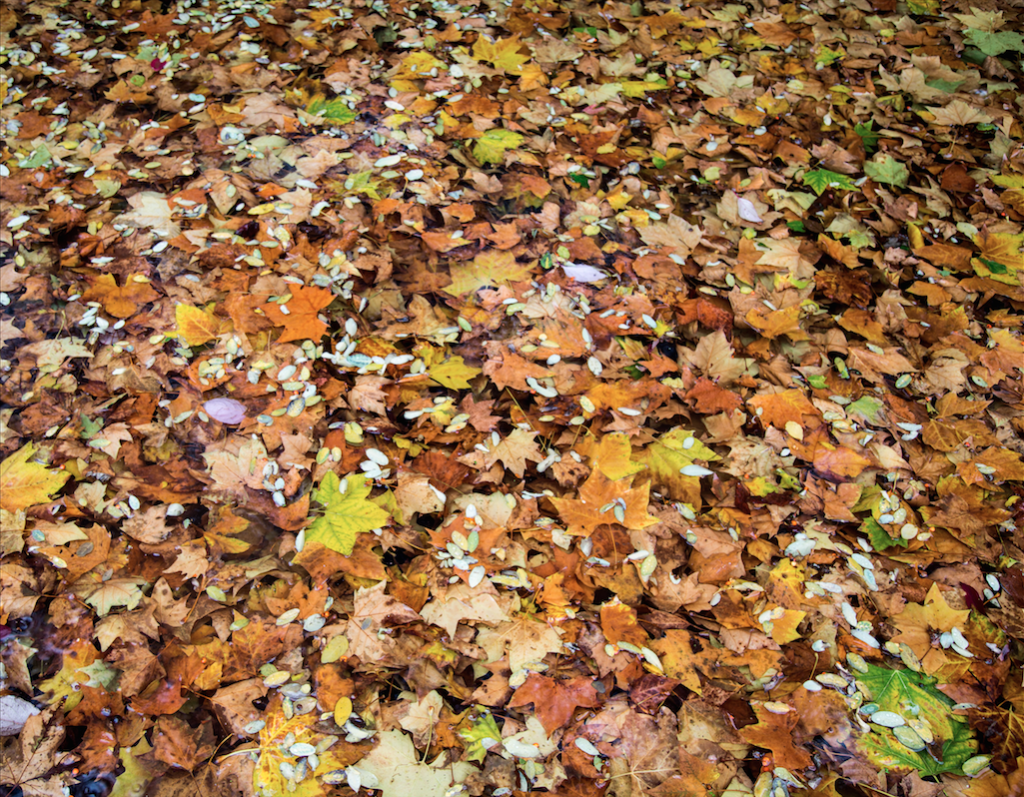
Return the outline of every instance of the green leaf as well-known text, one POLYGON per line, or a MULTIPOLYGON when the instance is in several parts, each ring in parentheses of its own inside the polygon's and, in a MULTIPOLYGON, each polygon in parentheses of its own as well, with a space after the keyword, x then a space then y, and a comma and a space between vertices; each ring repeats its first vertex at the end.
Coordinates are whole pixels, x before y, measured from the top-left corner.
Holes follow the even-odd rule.
POLYGON ((1024 52, 1024 37, 1019 33, 1008 31, 991 32, 968 28, 966 32, 967 39, 983 53, 988 56, 997 56, 1007 51, 1012 50, 1018 52, 1024 52))
POLYGON ((504 154, 507 150, 516 148, 522 143, 524 135, 500 128, 495 128, 485 132, 481 138, 476 140, 473 150, 474 157, 482 163, 497 164, 502 163, 504 154))
POLYGON ((327 122, 338 124, 346 124, 354 121, 358 115, 356 111, 351 108, 343 98, 337 97, 328 100, 324 95, 317 95, 311 99, 306 108, 306 112, 314 116, 321 116, 327 122))
POLYGON ((390 517, 389 513, 368 499, 372 488, 370 482, 358 474, 346 478, 346 489, 344 493, 340 492, 341 481, 334 472, 328 472, 312 497, 326 508, 325 514, 317 519, 306 529, 305 538, 307 542, 318 542, 346 556, 352 553, 357 535, 382 526, 387 523, 390 517))
POLYGON ((866 152, 869 154, 873 153, 877 147, 877 143, 881 136, 873 128, 873 120, 867 121, 869 122, 856 124, 854 130, 862 140, 866 152))
POLYGON ((899 547, 904 548, 908 547, 908 543, 901 538, 893 538, 888 533, 873 517, 869 517, 862 525, 860 531, 866 533, 874 550, 880 552, 892 547, 899 547))
POLYGON ((856 186, 849 176, 823 169, 819 169, 805 172, 801 178, 804 185, 808 186, 819 196, 828 188, 835 188, 843 190, 855 190, 856 186))
POLYGON ((884 405, 882 401, 874 397, 865 395, 856 401, 847 406, 846 411, 848 415, 852 414, 856 414, 867 420, 870 424, 876 424, 880 423, 879 414, 884 405))
POLYGON ((975 754, 976 746, 972 733, 964 718, 953 715, 952 708, 955 702, 938 691, 926 676, 909 670, 893 670, 869 664, 867 673, 859 674, 857 683, 865 694, 865 701, 875 702, 881 711, 893 712, 903 717, 912 728, 919 723, 934 736, 934 743, 943 753, 936 758, 926 749, 917 753, 899 742, 890 728, 872 723, 872 730, 858 738, 857 748, 875 765, 885 770, 915 770, 924 778, 948 772, 961 774, 961 765, 975 754))
POLYGON ((501 741, 501 733, 492 714, 485 707, 477 705, 477 711, 481 713, 472 720, 470 727, 459 730, 459 735, 466 743, 466 760, 472 762, 483 762, 488 749, 501 741), (492 740, 490 745, 484 746, 484 740, 492 740))
POLYGON ((864 169, 867 176, 877 183, 893 185, 903 188, 907 186, 909 178, 909 171, 905 165, 888 154, 878 157, 872 161, 865 163, 864 169))

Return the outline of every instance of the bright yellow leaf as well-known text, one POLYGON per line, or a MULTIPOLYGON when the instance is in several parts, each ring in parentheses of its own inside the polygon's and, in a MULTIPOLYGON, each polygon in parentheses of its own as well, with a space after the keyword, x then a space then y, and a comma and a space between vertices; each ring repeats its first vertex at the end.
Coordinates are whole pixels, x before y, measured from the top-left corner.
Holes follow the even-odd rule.
POLYGON ((485 36, 480 36, 475 43, 473 50, 473 57, 481 61, 490 61, 496 68, 515 74, 519 74, 524 66, 530 59, 530 55, 524 55, 519 52, 520 44, 518 37, 514 37, 507 39, 500 39, 494 42, 489 41, 485 36))
POLYGON ((32 443, 28 443, 7 458, 0 465, 0 507, 10 513, 48 502, 52 494, 62 487, 70 477, 68 473, 52 471, 38 462, 30 461, 36 449, 32 443))
POLYGON ((221 322, 211 313, 190 305, 178 304, 175 311, 175 316, 178 327, 177 334, 190 347, 203 345, 218 335, 221 322))

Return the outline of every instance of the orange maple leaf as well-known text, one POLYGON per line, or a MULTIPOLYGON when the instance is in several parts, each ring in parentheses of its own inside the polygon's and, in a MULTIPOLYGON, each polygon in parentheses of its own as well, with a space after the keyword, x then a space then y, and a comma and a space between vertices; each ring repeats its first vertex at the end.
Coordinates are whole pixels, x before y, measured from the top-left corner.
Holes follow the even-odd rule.
POLYGON ((282 343, 297 340, 306 340, 319 341, 328 325, 319 318, 319 311, 333 302, 334 296, 330 290, 315 287, 295 286, 291 291, 291 298, 284 302, 270 302, 262 305, 262 309, 275 325, 286 327, 278 342, 282 343))
POLYGON ((799 305, 794 305, 788 308, 773 311, 765 315, 758 309, 753 309, 748 312, 745 320, 753 327, 761 332, 766 338, 771 339, 784 335, 795 341, 808 340, 808 335, 799 326, 801 309, 799 305))
POLYGON ((567 533, 577 535, 588 536, 599 526, 605 524, 618 524, 628 529, 639 530, 655 524, 658 520, 647 513, 649 501, 650 482, 645 482, 638 488, 631 488, 629 479, 610 481, 600 470, 595 470, 581 488, 577 499, 559 498, 552 499, 562 519, 567 525, 567 533), (616 513, 616 506, 621 507, 622 512, 616 513))
POLYGON ((806 750, 794 746, 793 732, 800 718, 796 710, 781 714, 773 713, 767 710, 762 703, 755 703, 753 707, 759 720, 757 724, 744 727, 740 732, 740 736, 746 741, 758 747, 772 751, 776 764, 794 772, 811 766, 812 762, 810 755, 806 750))
POLYGON ((583 677, 561 680, 532 673, 523 685, 516 690, 508 704, 511 708, 533 703, 537 717, 548 734, 565 725, 571 718, 577 707, 595 708, 601 704, 591 678, 583 677))
POLYGON ((82 301, 99 301, 110 315, 119 318, 128 318, 137 311, 139 305, 155 301, 160 295, 151 287, 147 279, 138 275, 133 275, 127 279, 125 285, 118 286, 112 274, 102 274, 97 277, 90 288, 82 296, 82 301))

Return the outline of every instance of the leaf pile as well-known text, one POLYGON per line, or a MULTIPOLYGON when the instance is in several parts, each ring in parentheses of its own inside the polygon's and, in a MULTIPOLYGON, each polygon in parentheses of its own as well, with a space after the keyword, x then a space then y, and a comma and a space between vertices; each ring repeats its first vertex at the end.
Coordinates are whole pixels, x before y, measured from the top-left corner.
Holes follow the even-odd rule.
POLYGON ((110 785, 114 795, 425 794, 706 795, 1002 795, 1021 790, 1024 738, 1020 668, 1024 654, 1024 338, 1024 23, 1016 5, 933 0, 784 3, 369 2, 11 0, 0 8, 0 199, 0 654, 4 686, 45 707, 5 744, 1 783, 37 795, 110 785))

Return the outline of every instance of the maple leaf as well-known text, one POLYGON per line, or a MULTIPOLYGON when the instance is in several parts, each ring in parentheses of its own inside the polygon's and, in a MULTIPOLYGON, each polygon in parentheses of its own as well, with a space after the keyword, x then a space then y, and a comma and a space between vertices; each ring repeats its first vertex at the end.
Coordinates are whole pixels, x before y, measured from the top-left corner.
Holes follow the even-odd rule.
POLYGON ((909 670, 892 670, 868 663, 868 671, 857 678, 864 683, 880 711, 901 719, 908 705, 916 707, 913 715, 898 727, 911 729, 923 740, 917 751, 904 743, 888 715, 885 723, 871 722, 871 731, 860 736, 856 745, 874 765, 887 769, 915 769, 923 778, 946 772, 959 772, 961 765, 975 754, 976 748, 971 731, 965 719, 952 714, 953 700, 938 691, 927 677, 909 670), (924 748, 926 744, 935 744, 941 754, 934 756, 924 748))
POLYGON ((632 461, 632 446, 627 435, 614 433, 605 435, 597 440, 587 440, 580 447, 580 452, 591 460, 591 464, 593 468, 600 471, 609 479, 613 481, 633 475, 643 470, 643 465, 632 461))
POLYGON ((390 516, 388 512, 368 499, 373 486, 370 480, 354 475, 342 481, 333 471, 326 473, 314 494, 315 500, 325 507, 325 514, 312 522, 305 531, 305 539, 310 542, 318 542, 346 556, 352 553, 357 535, 383 526, 388 523, 390 516))
POLYGON ((328 306, 334 299, 333 293, 327 289, 297 285, 290 288, 291 293, 288 298, 263 304, 262 308, 270 320, 276 325, 285 327, 284 333, 278 338, 278 344, 296 340, 311 340, 318 343, 327 328, 327 324, 319 318, 319 311, 328 306))
POLYGON ((26 794, 47 797, 67 793, 71 778, 69 771, 46 776, 55 769, 55 762, 60 758, 59 747, 65 736, 64 724, 55 719, 60 707, 54 706, 28 717, 20 734, 6 736, 0 750, 4 762, 0 782, 26 794))
POLYGON ((490 661, 497 661, 507 652, 510 670, 514 673, 521 671, 523 667, 531 663, 540 662, 546 654, 559 652, 563 648, 559 631, 546 623, 541 622, 528 614, 520 613, 493 629, 483 628, 477 633, 476 642, 488 652, 490 661))
POLYGON ((51 495, 61 488, 71 476, 71 473, 52 471, 39 462, 32 460, 37 450, 33 443, 27 443, 0 463, 0 507, 8 512, 16 512, 40 504, 49 502, 51 495))
POLYGON ((525 682, 517 688, 507 704, 511 709, 532 703, 537 716, 548 735, 566 724, 571 718, 577 707, 593 708, 602 704, 590 678, 582 677, 560 679, 531 673, 525 682))
POLYGON ((473 149, 473 156, 482 163, 493 164, 503 163, 505 152, 519 147, 524 139, 523 135, 505 129, 497 128, 486 131, 475 143, 473 149))
POLYGON ((519 53, 521 44, 518 38, 500 39, 492 42, 485 36, 479 36, 474 44, 473 55, 476 59, 493 63, 495 67, 511 73, 517 74, 522 71, 522 67, 530 60, 530 56, 519 53))
POLYGON ((148 583, 145 579, 134 577, 122 577, 89 583, 77 582, 75 587, 77 594, 84 598, 86 603, 94 607, 100 617, 106 616, 115 606, 123 606, 130 610, 135 608, 144 596, 140 588, 148 583))
POLYGON ((264 712, 265 723, 259 734, 258 758, 254 772, 252 785, 256 794, 265 797, 289 794, 299 797, 322 797, 326 789, 320 779, 326 773, 345 768, 359 760, 364 751, 354 745, 340 741, 320 752, 320 764, 315 775, 311 774, 300 781, 285 775, 289 771, 293 773, 305 748, 315 749, 326 735, 316 728, 318 713, 297 714, 287 719, 282 709, 280 697, 275 699, 264 712))
POLYGON ((753 708, 759 722, 742 728, 739 733, 742 738, 753 745, 772 751, 775 763, 795 773, 811 765, 812 759, 807 751, 794 745, 793 733, 800 716, 793 710, 782 713, 771 711, 762 703, 754 703, 753 708))
POLYGON ((476 292, 479 288, 495 285, 504 285, 510 282, 528 280, 532 272, 532 266, 518 264, 514 255, 509 251, 489 250, 475 257, 473 261, 452 265, 452 284, 444 288, 445 292, 457 297, 476 292))
POLYGON ((550 498, 567 526, 566 532, 572 535, 588 536, 601 524, 617 524, 629 529, 639 530, 655 524, 658 520, 647 513, 650 489, 650 482, 645 482, 635 489, 630 486, 629 479, 612 481, 599 471, 594 471, 580 489, 578 498, 550 498))
POLYGON ((177 335, 184 340, 187 345, 191 347, 201 346, 217 336, 221 327, 221 321, 211 311, 202 309, 186 304, 177 304, 175 311, 175 317, 177 324, 177 335))
POLYGON ((460 457, 458 461, 468 466, 484 470, 489 469, 499 461, 503 462, 507 469, 521 479, 524 475, 527 461, 539 462, 545 458, 535 440, 537 432, 518 428, 502 440, 495 431, 480 447, 485 450, 476 450, 460 457))
POLYGON ((139 306, 159 299, 160 295, 152 287, 149 280, 139 275, 130 275, 123 286, 118 286, 112 274, 100 274, 93 282, 91 286, 82 296, 82 301, 99 301, 110 315, 119 318, 129 318, 137 311, 139 306))
POLYGON ((383 797, 406 797, 413 794, 424 797, 443 797, 450 792, 452 785, 461 783, 478 770, 466 761, 448 765, 441 756, 432 763, 420 759, 409 736, 397 729, 378 733, 379 742, 370 754, 360 760, 355 768, 361 776, 370 775, 364 781, 365 785, 381 790, 383 797))
POLYGON ((693 465, 697 459, 709 462, 721 459, 718 455, 695 438, 691 432, 679 429, 675 429, 657 439, 643 451, 638 460, 648 466, 653 483, 657 486, 667 491, 671 498, 686 502, 698 509, 701 505, 699 476, 682 472, 689 466, 693 465))

